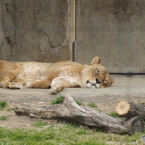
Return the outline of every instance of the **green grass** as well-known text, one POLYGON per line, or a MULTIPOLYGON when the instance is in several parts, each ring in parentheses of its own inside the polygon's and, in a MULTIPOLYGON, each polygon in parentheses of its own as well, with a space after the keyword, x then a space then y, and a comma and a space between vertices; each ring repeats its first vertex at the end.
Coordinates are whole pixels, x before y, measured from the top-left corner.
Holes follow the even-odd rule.
POLYGON ((55 98, 57 99, 53 101, 52 100, 51 105, 59 104, 63 102, 64 101, 64 97, 62 96, 57 98, 55 98))
POLYGON ((89 106, 93 108, 97 108, 97 105, 95 103, 91 102, 87 104, 89 106))
MULTIPOLYGON (((55 100, 51 102, 51 105, 59 104, 63 102, 64 101, 64 97, 62 96, 59 97, 55 99, 55 100)), ((84 104, 78 101, 75 101, 77 104, 81 106, 82 105, 84 104)))
POLYGON ((0 110, 5 110, 3 109, 7 106, 7 102, 0 102, 0 110))
MULTIPOLYGON (((39 121, 32 125, 33 126, 37 127, 37 129, 36 130, 20 129, 8 129, 1 127, 0 128, 0 145, 109 145, 113 143, 114 145, 116 144, 120 145, 123 144, 128 145, 132 144, 143 145, 141 138, 145 133, 137 133, 133 135, 129 135, 125 134, 121 135, 117 134, 109 134, 102 130, 103 129, 95 128, 90 128, 86 126, 81 125, 77 123, 72 123, 60 122, 54 125, 45 123, 43 120, 39 120, 39 121), (42 128, 42 127, 46 126, 48 128, 42 128), (41 128, 43 129, 39 129, 39 128, 41 128)), ((65 99, 63 98, 59 99, 57 99, 57 101, 53 104, 58 103, 60 103, 65 99)), ((117 114, 113 112, 108 115, 115 117, 119 117, 115 115, 117 114)), ((91 107, 95 107, 95 106, 92 102, 90 105, 91 107)), ((0 116, 3 118, 8 119, 7 116, 0 116)))
POLYGON ((6 120, 10 117, 7 116, 0 116, 0 120, 6 120))
POLYGON ((13 108, 10 108, 6 109, 6 111, 11 111, 15 109, 13 108))
POLYGON ((52 125, 47 128, 48 129, 42 130, 36 130, 16 129, 7 129, 0 127, 0 145, 9 145, 7 144, 14 145, 25 145, 23 144, 30 145, 106 145, 113 141, 116 144, 120 144, 130 145, 131 143, 135 143, 139 145, 143 144, 142 143, 141 138, 145 133, 137 133, 133 135, 129 136, 129 135, 109 134, 106 133, 101 130, 96 129, 96 130, 88 128, 88 127, 77 124, 58 123, 57 125, 52 125))
POLYGON ((116 112, 112 112, 107 115, 117 118, 123 119, 123 118, 117 115, 116 112))
POLYGON ((84 104, 78 101, 75 101, 79 106, 83 105, 84 104))
POLYGON ((49 125, 41 120, 39 120, 39 121, 32 125, 32 126, 37 127, 43 127, 49 125))

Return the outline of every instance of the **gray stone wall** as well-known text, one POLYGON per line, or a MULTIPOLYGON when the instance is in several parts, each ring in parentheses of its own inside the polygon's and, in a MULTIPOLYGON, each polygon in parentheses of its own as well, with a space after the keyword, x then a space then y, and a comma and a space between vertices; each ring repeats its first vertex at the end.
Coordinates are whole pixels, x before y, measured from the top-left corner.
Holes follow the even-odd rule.
POLYGON ((12 49, 14 42, 14 27, 11 16, 10 17, 9 13, 12 12, 11 1, 9 0, 3 0, 5 1, 0 1, 0 59, 9 60, 11 58, 12 54, 12 49), (11 8, 7 9, 8 5, 11 8))
POLYGON ((69 47, 70 43, 70 0, 2 0, 0 4, 0 18, 2 19, 2 23, 0 23, 0 59, 10 60, 33 61, 37 61, 54 62, 60 60, 67 60, 71 58, 70 49, 69 47))
MULTIPOLYGON (((145 4, 145 0, 76 0, 76 29, 75 33, 77 44, 76 57, 76 61, 85 64, 89 64, 94 56, 100 56, 101 62, 110 72, 117 73, 125 73, 131 71, 135 73, 145 73, 145 4)), ((71 48, 72 44, 71 35, 72 31, 71 24, 71 4, 72 0, 0 0, 0 59, 20 61, 32 61, 53 62, 61 60, 71 60, 71 48)))
POLYGON ((137 73, 145 73, 145 0, 77 0, 76 13, 77 18, 76 25, 77 23, 76 34, 76 39, 78 43, 77 52, 77 61, 88 64, 94 56, 100 56, 102 64, 107 67, 110 72, 117 73, 126 73, 130 71, 137 73))

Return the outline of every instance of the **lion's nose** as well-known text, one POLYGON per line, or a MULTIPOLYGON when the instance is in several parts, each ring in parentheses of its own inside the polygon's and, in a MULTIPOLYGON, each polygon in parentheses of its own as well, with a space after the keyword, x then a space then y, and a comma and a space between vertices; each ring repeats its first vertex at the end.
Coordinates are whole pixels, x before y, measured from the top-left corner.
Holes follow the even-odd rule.
POLYGON ((101 83, 99 79, 96 79, 96 83, 98 84, 102 84, 101 83))
POLYGON ((90 83, 88 79, 86 82, 87 83, 85 84, 90 83))

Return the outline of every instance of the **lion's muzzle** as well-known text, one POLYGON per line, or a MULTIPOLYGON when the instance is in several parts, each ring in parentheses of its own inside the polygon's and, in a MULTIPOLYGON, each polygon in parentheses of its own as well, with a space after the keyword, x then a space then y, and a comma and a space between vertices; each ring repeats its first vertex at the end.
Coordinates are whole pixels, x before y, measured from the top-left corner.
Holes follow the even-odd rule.
POLYGON ((101 82, 99 79, 96 79, 92 82, 89 80, 86 81, 86 84, 88 88, 98 88, 97 85, 102 83, 101 82))

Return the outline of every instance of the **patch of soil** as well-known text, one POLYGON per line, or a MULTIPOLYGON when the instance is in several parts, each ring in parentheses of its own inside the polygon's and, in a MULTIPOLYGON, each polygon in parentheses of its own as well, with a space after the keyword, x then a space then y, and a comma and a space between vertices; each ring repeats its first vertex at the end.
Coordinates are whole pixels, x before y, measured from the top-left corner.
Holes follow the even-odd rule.
POLYGON ((31 118, 27 116, 19 116, 13 111, 15 110, 6 111, 8 110, 16 107, 18 105, 16 104, 8 104, 10 105, 6 108, 4 109, 6 110, 0 110, 0 116, 8 116, 8 119, 6 120, 0 120, 0 127, 4 127, 10 129, 14 128, 25 129, 32 129, 41 130, 46 128, 57 123, 57 120, 44 120, 42 121, 48 124, 48 125, 42 128, 38 127, 34 127, 33 124, 34 124, 39 121, 40 121, 40 118, 31 118))
MULTIPOLYGON (((9 102, 7 108, 6 106, 5 110, 0 110, 0 116, 6 116, 10 117, 6 120, 0 120, 0 127, 4 127, 9 129, 13 128, 28 129, 32 129, 41 130, 46 128, 52 125, 57 124, 58 120, 46 119, 42 121, 48 124, 48 125, 44 127, 40 128, 41 127, 34 127, 33 124, 34 124, 39 121, 40 121, 40 118, 31 118, 27 116, 19 116, 14 112, 15 111, 10 109, 13 109, 21 104, 19 103, 13 102, 9 102), (11 111, 7 111, 7 110, 11 110, 11 111)), ((106 113, 113 112, 113 108, 112 106, 107 108, 101 104, 97 104, 97 109, 102 111, 106 113)), ((38 104, 46 105, 51 103, 38 102, 38 104)), ((84 105, 88 107, 88 106, 84 104, 84 105)), ((29 104, 31 104, 30 102, 29 104)), ((34 104, 33 102, 32 104, 34 104)))

